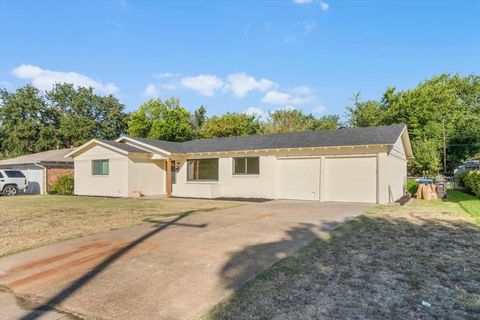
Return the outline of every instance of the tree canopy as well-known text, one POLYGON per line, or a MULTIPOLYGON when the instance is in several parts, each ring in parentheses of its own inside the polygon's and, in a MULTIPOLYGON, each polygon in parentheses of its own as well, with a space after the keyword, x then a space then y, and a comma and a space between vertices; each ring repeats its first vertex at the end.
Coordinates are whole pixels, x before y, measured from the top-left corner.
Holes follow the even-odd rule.
POLYGON ((30 85, 19 88, 14 92, 10 92, 4 89, 0 89, 0 157, 12 157, 28 153, 43 151, 58 147, 62 148, 80 145, 93 138, 106 139, 113 139, 126 132, 127 124, 127 114, 123 112, 124 107, 114 96, 101 96, 94 94, 91 88, 76 88, 70 84, 57 84, 49 91, 43 92, 30 85))
POLYGON ((193 131, 190 112, 180 105, 179 100, 175 98, 171 98, 163 102, 161 99, 152 99, 140 106, 138 110, 132 113, 128 125, 128 135, 135 137, 142 137, 152 139, 172 141, 184 141, 193 138, 193 131))
POLYGON ((222 137, 239 136, 252 135, 260 133, 261 125, 259 120, 256 116, 243 113, 227 113, 221 116, 212 116, 206 119, 206 120, 201 131, 201 136, 205 138, 222 137))
POLYGON ((443 162, 443 156, 444 134, 447 151, 447 166, 446 171, 450 171, 464 160, 477 154, 480 150, 480 76, 474 75, 466 76, 443 74, 424 81, 412 89, 397 91, 394 87, 387 88, 380 101, 367 101, 361 102, 357 96, 352 107, 348 108, 349 117, 348 122, 353 126, 388 125, 398 123, 407 123, 416 159, 411 162, 411 173, 421 175, 424 171, 435 174, 441 171, 442 167, 436 164, 443 162))
POLYGON ((277 133, 292 132, 312 130, 320 130, 337 129, 341 127, 339 115, 329 115, 318 118, 316 118, 311 114, 304 114, 301 110, 295 109, 281 109, 269 113, 269 118, 264 125, 263 130, 264 133, 277 133))
POLYGON ((48 91, 41 91, 31 85, 23 86, 12 92, 0 88, 0 157, 9 157, 61 147, 77 146, 93 138, 114 139, 128 132, 130 136, 173 141, 183 141, 196 138, 222 137, 313 130, 337 129, 345 126, 362 127, 403 123, 408 125, 415 158, 409 162, 410 175, 434 175, 443 170, 443 147, 446 147, 447 171, 451 171, 457 165, 480 152, 480 75, 467 76, 443 74, 422 82, 413 88, 404 90, 388 87, 379 100, 362 101, 359 93, 354 95, 353 105, 347 108, 346 122, 342 123, 338 115, 315 116, 297 109, 274 109, 264 121, 256 116, 243 113, 230 113, 208 116, 206 108, 202 105, 190 112, 174 97, 167 100, 153 99, 146 102, 131 114, 125 113, 123 105, 112 95, 104 96, 95 94, 92 88, 75 87, 71 84, 58 84, 48 91))

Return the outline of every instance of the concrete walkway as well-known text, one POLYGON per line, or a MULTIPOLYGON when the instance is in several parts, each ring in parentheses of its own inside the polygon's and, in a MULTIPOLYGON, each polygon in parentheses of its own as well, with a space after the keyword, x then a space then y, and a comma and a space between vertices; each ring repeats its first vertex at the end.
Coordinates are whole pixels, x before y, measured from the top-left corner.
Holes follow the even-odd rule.
MULTIPOLYGON (((105 319, 193 319, 199 317, 237 288, 262 271, 307 244, 320 234, 357 215, 372 206, 367 204, 327 203, 300 201, 271 201, 188 216, 171 218, 167 223, 148 224, 54 244, 0 259, 0 285, 7 287, 17 295, 28 298, 76 315, 96 316, 105 319)), ((26 320, 31 314, 18 319, 26 320)))
POLYGON ((7 292, 0 292, 0 319, 5 320, 15 320, 29 317, 29 319, 54 320, 66 320, 75 319, 71 317, 53 310, 45 310, 39 309, 35 307, 26 306, 20 301, 14 295, 7 292))

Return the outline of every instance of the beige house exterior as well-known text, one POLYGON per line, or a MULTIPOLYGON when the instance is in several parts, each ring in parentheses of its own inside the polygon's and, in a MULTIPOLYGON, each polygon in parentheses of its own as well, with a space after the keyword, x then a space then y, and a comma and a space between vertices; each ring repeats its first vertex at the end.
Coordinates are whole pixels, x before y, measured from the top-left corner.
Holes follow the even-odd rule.
POLYGON ((114 141, 93 140, 67 154, 73 158, 75 165, 75 195, 130 197, 137 191, 146 196, 163 195, 181 197, 210 198, 254 198, 379 203, 384 204, 396 201, 404 194, 407 172, 407 160, 413 156, 406 125, 352 129, 344 129, 314 132, 227 138, 205 139, 176 143, 127 137, 122 137, 114 141))

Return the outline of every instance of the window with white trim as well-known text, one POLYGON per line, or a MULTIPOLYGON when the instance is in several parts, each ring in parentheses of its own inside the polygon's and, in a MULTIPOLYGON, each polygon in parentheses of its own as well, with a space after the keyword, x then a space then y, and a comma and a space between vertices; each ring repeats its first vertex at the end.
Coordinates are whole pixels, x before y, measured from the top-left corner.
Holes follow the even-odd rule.
POLYGON ((92 160, 92 175, 109 175, 109 161, 108 159, 105 159, 101 160, 92 160))

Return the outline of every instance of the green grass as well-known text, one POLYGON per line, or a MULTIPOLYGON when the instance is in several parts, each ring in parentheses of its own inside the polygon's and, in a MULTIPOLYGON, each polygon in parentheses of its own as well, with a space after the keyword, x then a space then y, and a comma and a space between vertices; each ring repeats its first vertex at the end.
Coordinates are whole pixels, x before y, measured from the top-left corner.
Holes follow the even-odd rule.
POLYGON ((474 196, 465 193, 458 190, 449 190, 447 196, 443 202, 449 202, 458 203, 462 209, 469 213, 472 218, 474 218, 477 224, 480 224, 480 199, 474 196))

